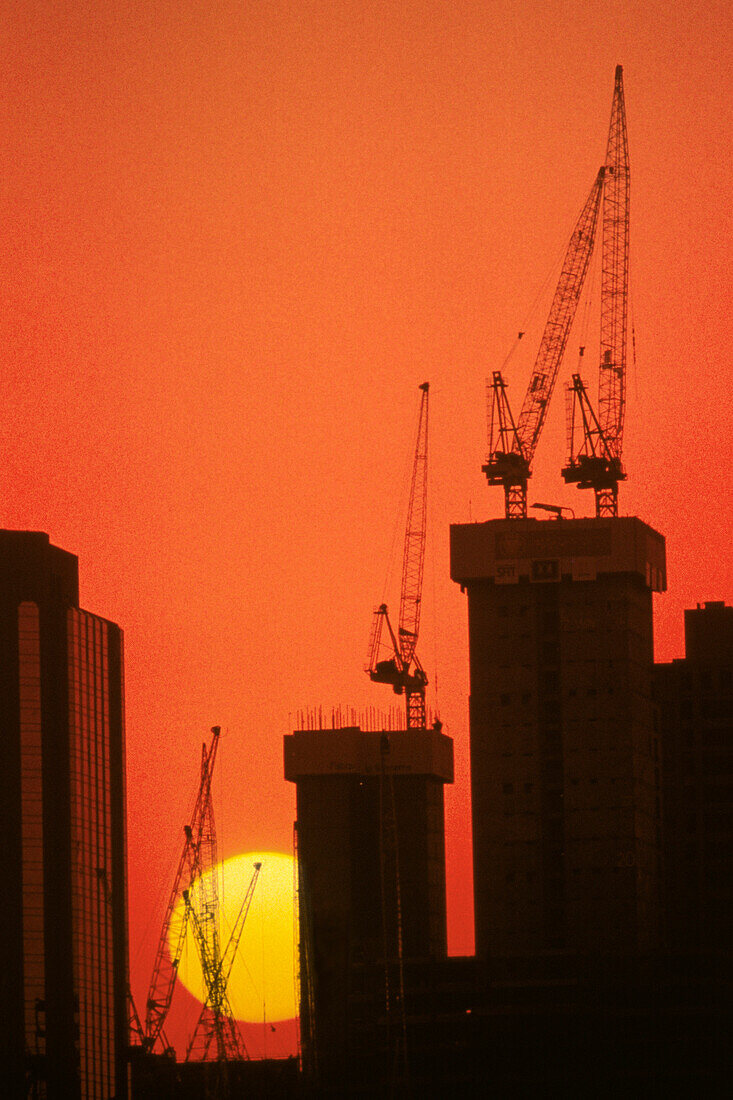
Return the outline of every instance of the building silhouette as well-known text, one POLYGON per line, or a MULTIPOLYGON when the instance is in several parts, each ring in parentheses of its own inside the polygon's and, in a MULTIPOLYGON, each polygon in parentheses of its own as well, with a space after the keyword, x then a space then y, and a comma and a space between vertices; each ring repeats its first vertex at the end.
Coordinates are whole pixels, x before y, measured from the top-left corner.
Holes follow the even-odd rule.
POLYGON ((636 518, 553 520, 499 520, 451 527, 451 575, 468 595, 470 682, 470 728, 476 948, 478 958, 538 955, 545 951, 630 952, 650 950, 659 943, 661 820, 659 754, 652 699, 653 654, 652 592, 666 590, 665 539, 636 518))
POLYGON ((686 614, 686 660, 653 665, 652 594, 667 589, 664 538, 635 517, 583 520, 499 520, 451 528, 451 576, 468 592, 471 762, 476 957, 447 958, 444 937, 444 866, 428 856, 442 850, 442 785, 452 777, 450 754, 437 731, 369 735, 358 729, 299 731, 285 739, 285 776, 297 786, 300 887, 301 1015, 306 1090, 332 1096, 577 1095, 726 1094, 730 1086, 731 878, 733 608, 711 603, 686 614), (399 996, 395 1002, 393 852, 394 821, 407 847, 400 847, 402 940, 399 996), (388 819, 387 778, 395 793, 393 823, 388 819))
POLYGON ((721 602, 708 602, 685 612, 685 658, 655 666, 655 686, 659 715, 664 803, 664 893, 667 943, 673 952, 729 953, 733 948, 733 718, 733 608, 721 602))
POLYGON ((79 608, 77 557, 51 545, 46 533, 0 530, 0 819, 5 871, 0 920, 0 972, 2 976, 2 1074, 8 1096, 91 1099, 127 1095, 127 953, 123 677, 122 633, 116 625, 79 608))
POLYGON ((285 778, 296 784, 301 976, 301 1033, 306 1062, 319 1067, 322 1083, 337 1090, 352 1076, 358 1079, 372 1069, 378 1052, 384 1052, 386 1065, 397 1067, 397 1078, 404 1080, 405 972, 417 961, 444 959, 447 953, 444 816, 444 783, 453 781, 453 745, 439 729, 384 732, 352 728, 300 730, 284 737, 285 778), (366 1045, 365 1060, 357 1062, 366 1045))

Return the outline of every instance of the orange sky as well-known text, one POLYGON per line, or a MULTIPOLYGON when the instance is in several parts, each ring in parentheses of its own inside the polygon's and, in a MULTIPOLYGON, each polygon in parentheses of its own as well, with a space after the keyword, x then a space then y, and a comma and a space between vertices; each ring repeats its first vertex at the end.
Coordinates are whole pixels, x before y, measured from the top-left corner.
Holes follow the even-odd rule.
MULTIPOLYGON (((502 515, 501 493, 485 484, 485 377, 500 367, 564 246, 603 157, 616 63, 624 66, 632 171, 632 307, 637 363, 630 371, 622 513, 638 515, 667 535, 670 592, 657 600, 657 655, 666 660, 682 653, 682 609, 698 600, 731 598, 729 320, 731 29, 728 3, 559 0, 248 0, 28 0, 4 6, 2 22, 2 323, 0 524, 42 530, 80 558, 83 605, 123 626, 126 642, 131 958, 135 994, 143 1000, 166 894, 195 786, 201 741, 215 722, 225 730, 216 798, 222 855, 260 848, 290 849, 295 799, 282 774, 282 740, 300 706, 390 706, 393 696, 362 673, 373 605, 398 602, 399 561, 386 594, 384 584, 415 429, 420 381, 431 381, 430 527, 420 651, 446 730, 456 741, 457 780, 447 805, 451 947, 471 948, 465 602, 448 576, 448 523, 502 515)), ((593 500, 560 482, 565 446, 560 384, 536 461, 530 499, 562 501, 589 515, 593 500)), ((531 365, 516 359, 506 373, 518 409, 531 365)), ((576 364, 572 336, 563 378, 576 364)))

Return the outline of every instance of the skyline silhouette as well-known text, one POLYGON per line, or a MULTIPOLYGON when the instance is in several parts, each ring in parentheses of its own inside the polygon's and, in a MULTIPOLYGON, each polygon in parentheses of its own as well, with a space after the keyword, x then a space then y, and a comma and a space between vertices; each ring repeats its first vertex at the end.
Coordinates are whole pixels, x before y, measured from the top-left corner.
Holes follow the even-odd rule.
MULTIPOLYGON (((702 600, 729 599, 728 258, 723 155, 731 78, 730 37, 715 5, 592 7, 551 2, 532 17, 514 0, 497 3, 342 5, 337 13, 322 0, 296 12, 285 0, 251 10, 228 0, 215 11, 153 0, 133 12, 112 0, 100 6, 23 4, 7 17, 8 66, 0 78, 7 111, 3 318, 2 527, 48 531, 53 542, 79 556, 86 603, 125 633, 130 946, 133 992, 144 996, 204 729, 217 722, 224 730, 218 818, 223 859, 253 849, 291 850, 294 796, 282 777, 282 740, 299 708, 380 707, 384 691, 362 673, 373 609, 395 590, 384 585, 412 446, 414 387, 429 377, 432 398, 427 552, 420 656, 430 679, 427 702, 455 743, 456 783, 446 791, 449 950, 472 950, 466 611, 448 568, 448 525, 501 516, 502 504, 480 473, 486 454, 485 378, 502 365, 567 236, 603 156, 613 67, 624 65, 632 169, 631 276, 636 365, 630 364, 625 482, 619 508, 658 529, 668 539, 669 591, 655 600, 655 659, 682 657, 683 610, 702 600)), ((533 473, 532 497, 591 514, 591 502, 561 482, 565 450, 562 394, 578 352, 573 336, 533 473)), ((531 366, 517 358, 508 373, 512 396, 523 393, 531 366)))

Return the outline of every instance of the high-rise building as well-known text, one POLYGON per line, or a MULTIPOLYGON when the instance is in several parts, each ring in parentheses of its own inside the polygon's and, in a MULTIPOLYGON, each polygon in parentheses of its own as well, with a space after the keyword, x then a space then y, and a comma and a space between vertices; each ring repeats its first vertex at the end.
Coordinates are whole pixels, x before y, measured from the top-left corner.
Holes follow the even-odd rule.
POLYGON ((655 666, 655 685, 659 712, 663 786, 663 841, 664 890, 667 940, 672 952, 730 952, 733 947, 733 881, 730 874, 733 857, 733 608, 721 602, 708 602, 685 612, 685 659, 655 666))
POLYGON ((332 730, 304 729, 284 737, 285 778, 296 784, 301 944, 301 1027, 304 1040, 331 1081, 343 1080, 348 1068, 354 1003, 365 971, 381 973, 385 986, 373 1000, 381 1018, 399 1005, 405 964, 412 960, 441 959, 447 952, 444 817, 444 783, 453 781, 453 745, 439 729, 378 732, 352 727, 332 730))
POLYGON ((664 538, 636 518, 552 520, 499 520, 451 527, 451 576, 468 594, 470 677, 470 726, 476 954, 483 958, 541 954, 549 950, 632 953, 653 948, 658 941, 660 896, 660 784, 658 739, 654 729, 652 593, 666 590, 664 538))
POLYGON ((2 974, 2 1073, 7 1095, 92 1100, 127 1096, 127 955, 124 744, 122 632, 116 625, 79 608, 77 557, 50 544, 47 534, 0 530, 0 833, 3 843, 3 899, 0 908, 0 970, 2 974))

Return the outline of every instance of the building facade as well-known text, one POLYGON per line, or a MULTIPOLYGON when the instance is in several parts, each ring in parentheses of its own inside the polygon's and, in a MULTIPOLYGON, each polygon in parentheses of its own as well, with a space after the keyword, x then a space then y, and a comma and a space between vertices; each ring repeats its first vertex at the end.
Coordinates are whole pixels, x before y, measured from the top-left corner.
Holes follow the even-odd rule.
POLYGON ((333 730, 300 730, 284 738, 285 778, 296 784, 301 960, 301 1029, 304 1048, 330 1084, 346 1079, 355 1032, 349 1023, 366 972, 378 972, 379 994, 364 999, 377 1008, 389 1034, 385 1044, 396 1057, 404 1027, 404 966, 411 960, 445 958, 447 951, 444 813, 444 784, 453 780, 452 741, 437 729, 373 733, 353 727, 333 730))
POLYGON ((101 1099, 127 1095, 127 953, 123 673, 122 633, 116 625, 79 608, 77 558, 50 544, 47 534, 0 530, 0 809, 7 871, 0 940, 3 1014, 3 1067, 12 1095, 101 1099))
POLYGON ((651 949, 658 943, 660 914, 660 771, 652 692, 653 657, 652 592, 666 590, 665 539, 636 518, 555 520, 500 520, 451 527, 451 576, 468 595, 470 678, 470 728, 476 948, 478 957, 498 958, 558 951, 634 953, 651 949))
POLYGON ((685 659, 655 666, 655 681, 662 755, 664 830, 663 857, 667 945, 674 952, 730 953, 733 946, 733 738, 733 608, 721 602, 708 602, 685 612, 685 659))

